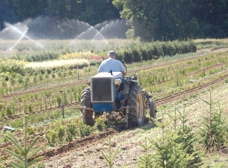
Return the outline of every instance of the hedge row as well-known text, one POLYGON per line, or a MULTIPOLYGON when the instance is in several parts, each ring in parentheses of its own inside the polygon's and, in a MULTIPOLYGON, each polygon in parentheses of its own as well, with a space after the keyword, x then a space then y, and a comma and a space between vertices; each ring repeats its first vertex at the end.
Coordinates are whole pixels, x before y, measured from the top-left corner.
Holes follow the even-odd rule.
POLYGON ((183 41, 181 42, 175 41, 173 42, 163 42, 147 43, 143 43, 141 44, 137 43, 133 44, 130 46, 126 47, 126 48, 119 51, 117 58, 118 59, 125 62, 125 63, 129 63, 149 60, 154 59, 156 59, 162 56, 173 56, 177 54, 182 54, 191 52, 195 52, 196 50, 197 49, 195 44, 191 41, 183 41))

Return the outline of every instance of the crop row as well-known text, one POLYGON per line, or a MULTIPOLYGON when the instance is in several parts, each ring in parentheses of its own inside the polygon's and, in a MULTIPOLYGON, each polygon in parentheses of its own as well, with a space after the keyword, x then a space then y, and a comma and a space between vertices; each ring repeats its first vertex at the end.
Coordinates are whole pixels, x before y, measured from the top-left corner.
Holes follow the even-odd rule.
POLYGON ((221 73, 226 72, 228 64, 227 57, 227 53, 223 53, 219 54, 215 54, 207 56, 202 56, 201 58, 197 58, 190 61, 186 61, 169 65, 148 70, 141 71, 139 74, 139 80, 142 86, 146 89, 152 91, 156 95, 164 96, 184 89, 189 89, 194 86, 202 84, 214 77, 215 78, 219 78, 221 73))
POLYGON ((92 74, 95 68, 97 67, 86 67, 82 69, 66 69, 66 68, 55 70, 50 71, 46 70, 42 70, 34 71, 30 74, 31 73, 26 73, 26 75, 14 74, 15 73, 8 74, 8 75, 1 78, 0 79, 0 86, 1 84, 0 91, 0 95, 1 97, 9 95, 14 94, 16 91, 29 89, 35 87, 41 86, 46 87, 49 85, 56 85, 70 80, 75 81, 81 79, 83 79, 92 74))
POLYGON ((62 106, 62 103, 66 106, 80 101, 81 92, 82 90, 85 86, 85 84, 80 85, 76 87, 72 86, 71 88, 68 88, 61 93, 60 94, 60 90, 56 89, 55 89, 44 91, 37 93, 30 93, 15 97, 12 97, 12 99, 6 99, 5 102, 3 98, 3 100, 0 104, 0 117, 1 119, 5 117, 11 117, 28 113, 32 114, 35 113, 39 113, 43 111, 44 110, 49 110, 54 108, 58 108, 62 106))

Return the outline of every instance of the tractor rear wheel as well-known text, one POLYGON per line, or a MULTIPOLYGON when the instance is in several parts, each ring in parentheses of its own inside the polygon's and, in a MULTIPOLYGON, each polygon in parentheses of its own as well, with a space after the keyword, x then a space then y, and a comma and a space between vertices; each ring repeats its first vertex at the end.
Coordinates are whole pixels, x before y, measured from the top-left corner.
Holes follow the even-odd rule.
MULTIPOLYGON (((84 108, 82 107, 92 108, 91 99, 91 92, 89 87, 85 89, 84 89, 82 93, 81 100, 81 107, 84 108)), ((87 109, 86 108, 84 113, 83 115, 83 110, 82 108, 83 119, 83 123, 87 125, 93 126, 94 125, 93 112, 92 110, 87 109)))
POLYGON ((156 117, 156 105, 155 101, 152 101, 150 104, 150 117, 155 119, 156 117))
POLYGON ((139 126, 143 124, 145 119, 145 111, 144 102, 144 98, 141 87, 137 85, 131 88, 128 95, 127 104, 129 106, 128 123, 128 127, 135 127, 139 126))

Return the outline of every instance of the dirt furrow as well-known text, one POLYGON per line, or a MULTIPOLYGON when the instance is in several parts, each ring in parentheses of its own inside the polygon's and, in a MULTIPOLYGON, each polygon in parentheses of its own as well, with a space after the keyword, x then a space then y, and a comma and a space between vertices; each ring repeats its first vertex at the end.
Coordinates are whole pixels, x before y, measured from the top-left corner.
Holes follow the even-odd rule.
POLYGON ((203 84, 199 86, 183 91, 170 95, 160 99, 155 100, 157 104, 158 105, 162 105, 166 103, 171 102, 178 99, 182 98, 187 95, 200 91, 211 86, 215 84, 217 84, 224 81, 227 77, 228 79, 228 74, 225 75, 219 78, 209 82, 205 84, 203 84))

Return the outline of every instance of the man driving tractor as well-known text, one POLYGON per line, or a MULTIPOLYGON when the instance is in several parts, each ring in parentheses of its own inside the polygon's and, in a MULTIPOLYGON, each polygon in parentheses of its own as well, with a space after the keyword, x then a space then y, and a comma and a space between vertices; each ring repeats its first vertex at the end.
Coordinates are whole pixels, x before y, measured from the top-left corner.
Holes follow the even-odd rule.
POLYGON ((109 58, 103 61, 102 62, 99 67, 98 69, 98 73, 103 72, 111 72, 109 71, 116 72, 122 72, 123 76, 126 76, 127 74, 126 69, 122 62, 118 60, 114 59, 116 58, 116 54, 115 51, 112 50, 108 52, 108 54, 109 58))

